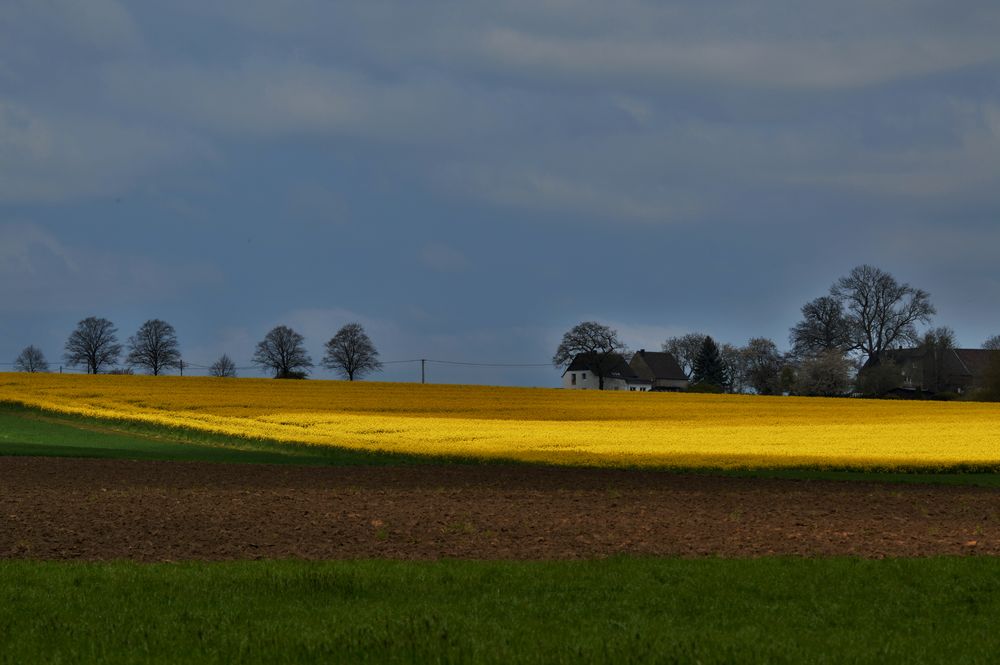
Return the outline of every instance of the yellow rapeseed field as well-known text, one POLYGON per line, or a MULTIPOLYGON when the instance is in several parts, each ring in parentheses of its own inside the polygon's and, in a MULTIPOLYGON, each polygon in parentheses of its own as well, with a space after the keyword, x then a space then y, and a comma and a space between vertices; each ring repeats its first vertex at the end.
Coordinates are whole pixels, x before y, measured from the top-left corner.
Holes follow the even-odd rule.
POLYGON ((0 399, 69 414, 135 421, 272 440, 398 452, 582 464, 733 468, 806 466, 868 468, 942 468, 962 465, 1000 467, 1000 404, 952 403, 654 393, 613 393, 492 387, 185 377, 108 376, 0 374, 0 399))

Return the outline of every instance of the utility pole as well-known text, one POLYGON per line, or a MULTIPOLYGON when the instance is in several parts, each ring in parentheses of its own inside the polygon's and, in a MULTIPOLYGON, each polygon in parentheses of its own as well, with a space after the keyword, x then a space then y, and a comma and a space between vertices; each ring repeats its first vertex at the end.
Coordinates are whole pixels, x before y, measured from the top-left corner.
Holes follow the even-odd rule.
POLYGON ((180 376, 183 377, 184 373, 184 362, 182 358, 179 362, 180 376))
POLYGON ((421 383, 424 384, 425 382, 425 373, 426 359, 421 359, 421 383))

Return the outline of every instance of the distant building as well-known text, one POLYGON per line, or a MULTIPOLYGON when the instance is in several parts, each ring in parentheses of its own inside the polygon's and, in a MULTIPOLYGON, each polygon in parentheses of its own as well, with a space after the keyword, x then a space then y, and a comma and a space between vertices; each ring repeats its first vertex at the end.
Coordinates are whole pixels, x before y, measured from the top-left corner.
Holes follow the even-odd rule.
POLYGON ((685 390, 689 384, 689 380, 672 354, 665 352, 650 352, 641 348, 632 358, 629 364, 634 373, 639 377, 650 381, 652 390, 673 391, 685 390))
POLYGON ((596 370, 599 359, 605 369, 604 374, 604 390, 621 391, 649 391, 653 383, 648 379, 639 377, 620 354, 613 354, 599 358, 593 354, 578 354, 562 374, 562 384, 564 388, 584 390, 600 390, 600 382, 596 370))
POLYGON ((975 387, 983 377, 991 359, 999 352, 981 349, 951 349, 943 351, 938 358, 932 349, 913 348, 886 351, 876 360, 870 359, 862 369, 861 373, 886 363, 893 363, 898 367, 900 374, 899 385, 889 393, 904 397, 920 397, 945 392, 964 394, 975 387))
MULTIPOLYGON (((602 357, 605 370, 604 390, 651 391, 675 391, 687 388, 688 380, 674 357, 667 352, 648 352, 643 349, 633 355, 631 361, 627 361, 619 353, 602 357)), ((596 370, 599 357, 592 354, 578 354, 562 374, 562 384, 564 388, 599 390, 599 381, 596 370)))

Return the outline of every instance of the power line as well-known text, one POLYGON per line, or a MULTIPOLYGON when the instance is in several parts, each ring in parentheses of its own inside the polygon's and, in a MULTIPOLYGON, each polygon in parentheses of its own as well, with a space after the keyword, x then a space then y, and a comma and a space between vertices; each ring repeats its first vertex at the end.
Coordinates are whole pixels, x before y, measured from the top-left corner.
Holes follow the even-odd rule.
POLYGON ((543 367, 551 367, 552 363, 487 363, 467 362, 440 360, 428 359, 427 362, 450 365, 485 367, 499 367, 520 368, 543 367))

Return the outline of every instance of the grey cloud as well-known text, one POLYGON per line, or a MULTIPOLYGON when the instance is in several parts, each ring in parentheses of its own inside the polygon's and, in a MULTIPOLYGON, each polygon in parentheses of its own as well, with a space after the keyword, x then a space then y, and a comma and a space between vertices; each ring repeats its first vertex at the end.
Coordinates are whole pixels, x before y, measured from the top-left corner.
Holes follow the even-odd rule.
POLYGON ((122 63, 105 69, 104 82, 109 98, 144 115, 160 116, 165 121, 183 120, 189 128, 219 133, 271 136, 350 136, 417 144, 457 136, 490 118, 490 107, 484 98, 468 95, 460 87, 434 76, 409 76, 380 80, 351 69, 298 60, 253 58, 237 64, 149 64, 122 63))
POLYGON ((572 83, 606 87, 657 87, 674 82, 814 90, 848 88, 934 74, 999 60, 1000 48, 995 37, 1000 27, 1000 11, 989 2, 966 2, 946 8, 931 1, 857 0, 835 3, 774 0, 760 2, 654 3, 635 0, 609 4, 589 0, 499 3, 495 2, 351 3, 336 6, 312 1, 282 7, 266 2, 239 3, 240 10, 228 13, 237 24, 264 33, 303 38, 312 50, 337 52, 324 44, 331 32, 341 32, 354 57, 364 53, 369 62, 396 68, 404 62, 467 74, 491 70, 526 81, 546 80, 560 86, 572 83))
POLYGON ((615 188, 609 183, 600 181, 600 173, 592 173, 582 177, 578 174, 570 175, 543 171, 527 164, 508 163, 495 165, 463 165, 451 167, 437 176, 437 184, 443 191, 476 197, 498 205, 534 210, 577 214, 589 219, 614 219, 622 221, 668 223, 683 219, 689 219, 694 209, 694 203, 684 208, 681 202, 685 197, 678 193, 673 197, 664 192, 642 191, 644 185, 630 184, 623 188, 615 188))
POLYGON ((564 38, 495 29, 481 45, 484 57, 506 67, 556 78, 591 79, 628 86, 668 84, 673 81, 812 90, 866 86, 898 79, 929 75, 1000 59, 1000 48, 995 41, 964 43, 932 37, 885 43, 882 39, 847 44, 833 41, 796 40, 780 43, 733 40, 704 41, 695 39, 666 42, 661 40, 635 41, 609 37, 564 38))
POLYGON ((141 126, 128 126, 106 119, 81 114, 40 111, 0 100, 0 202, 47 202, 122 192, 137 180, 161 167, 195 155, 206 155, 207 148, 192 137, 141 126))
POLYGON ((421 264, 435 271, 445 273, 461 272, 469 268, 469 261, 463 253, 454 248, 442 243, 431 243, 422 247, 419 255, 421 264))
POLYGON ((221 280, 215 267, 191 262, 171 264, 136 253, 118 254, 91 247, 70 245, 35 223, 0 223, 0 302, 9 311, 48 311, 93 306, 108 301, 153 303, 176 297, 195 287, 204 288, 221 280))

